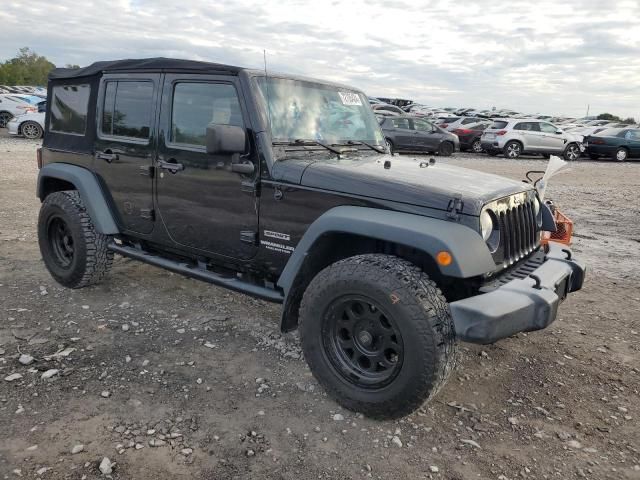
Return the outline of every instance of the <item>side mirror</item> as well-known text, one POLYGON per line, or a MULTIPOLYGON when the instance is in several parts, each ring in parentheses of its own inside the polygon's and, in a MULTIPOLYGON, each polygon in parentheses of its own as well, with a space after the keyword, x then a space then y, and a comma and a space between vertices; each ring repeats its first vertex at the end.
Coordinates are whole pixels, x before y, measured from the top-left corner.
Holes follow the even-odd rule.
POLYGON ((232 125, 214 124, 212 123, 207 126, 205 142, 206 142, 206 150, 207 154, 226 154, 241 153, 245 152, 246 138, 245 130, 241 127, 232 125))
POLYGON ((557 129, 555 133, 558 134, 562 134, 563 132, 563 130, 561 129, 557 129))

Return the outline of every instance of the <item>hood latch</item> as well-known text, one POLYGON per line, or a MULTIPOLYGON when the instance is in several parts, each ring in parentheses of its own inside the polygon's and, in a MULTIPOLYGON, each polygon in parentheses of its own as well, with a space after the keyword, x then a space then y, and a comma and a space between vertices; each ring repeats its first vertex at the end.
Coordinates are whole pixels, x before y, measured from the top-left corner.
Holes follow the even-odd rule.
POLYGON ((456 194, 449 202, 447 209, 447 217, 454 220, 459 220, 459 215, 461 214, 464 207, 464 203, 460 194, 456 194))

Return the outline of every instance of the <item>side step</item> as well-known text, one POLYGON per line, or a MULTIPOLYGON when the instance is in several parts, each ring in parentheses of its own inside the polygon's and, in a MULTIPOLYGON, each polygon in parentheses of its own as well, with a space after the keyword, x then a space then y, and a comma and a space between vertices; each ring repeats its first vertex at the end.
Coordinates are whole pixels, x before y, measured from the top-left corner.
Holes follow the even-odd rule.
POLYGON ((123 256, 131 258, 180 274, 239 292, 268 301, 278 303, 282 303, 284 299, 283 294, 278 291, 246 282, 235 277, 226 277, 216 273, 200 268, 154 255, 136 248, 119 245, 115 243, 109 243, 108 249, 123 256))

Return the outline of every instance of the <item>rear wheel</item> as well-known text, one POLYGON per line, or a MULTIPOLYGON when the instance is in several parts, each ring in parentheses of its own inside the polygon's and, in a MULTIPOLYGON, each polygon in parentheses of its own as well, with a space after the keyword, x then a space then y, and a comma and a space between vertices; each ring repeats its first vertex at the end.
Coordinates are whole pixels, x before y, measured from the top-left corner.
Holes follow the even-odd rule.
POLYGON ((438 153, 442 156, 450 156, 453 154, 454 150, 454 145, 447 141, 440 144, 438 153))
POLYGON ((410 413, 435 394, 454 368, 456 351, 454 327, 446 299, 425 273, 409 262, 390 255, 370 254, 348 258, 337 262, 324 269, 312 280, 303 297, 300 313, 300 336, 305 358, 313 374, 333 398, 344 407, 375 418, 397 418, 410 413))
POLYGON ((10 112, 5 111, 1 111, 0 114, 0 128, 5 128, 13 116, 10 112))
POLYGON ((570 144, 565 150, 564 155, 565 160, 569 161, 573 161, 578 159, 579 158, 581 153, 579 148, 578 145, 574 144, 570 144))
POLYGON ((476 139, 472 144, 471 148, 474 153, 481 153, 483 152, 483 148, 480 140, 478 139, 476 139))
POLYGON ((37 139, 41 138, 43 134, 43 130, 41 126, 37 123, 32 121, 27 121, 21 125, 21 132, 24 137, 30 139, 37 139))
POLYGON ((617 149, 613 156, 613 159, 617 161, 622 162, 626 161, 628 158, 628 152, 626 148, 621 148, 617 149))
POLYGON ((503 151, 505 157, 513 159, 517 159, 521 155, 522 151, 522 146, 519 142, 515 141, 511 141, 506 144, 504 148, 504 153, 503 151))
POLYGON ((91 220, 77 191, 61 191, 48 195, 41 207, 38 222, 38 237, 40 249, 44 262, 51 275, 58 283, 70 288, 80 288, 100 282, 110 268, 113 260, 113 252, 107 249, 109 237, 97 232, 91 220))

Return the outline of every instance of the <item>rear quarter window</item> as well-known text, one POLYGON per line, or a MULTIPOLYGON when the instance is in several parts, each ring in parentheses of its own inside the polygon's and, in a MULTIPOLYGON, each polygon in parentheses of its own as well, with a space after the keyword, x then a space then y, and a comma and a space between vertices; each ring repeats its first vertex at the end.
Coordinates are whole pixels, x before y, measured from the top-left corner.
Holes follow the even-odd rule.
POLYGON ((502 129, 506 127, 508 123, 507 121, 494 121, 491 126, 490 128, 493 129, 502 129))
POLYGON ((54 86, 52 90, 52 95, 49 130, 53 132, 67 134, 84 135, 86 130, 88 105, 90 90, 89 84, 77 84, 75 85, 64 85, 54 86))

